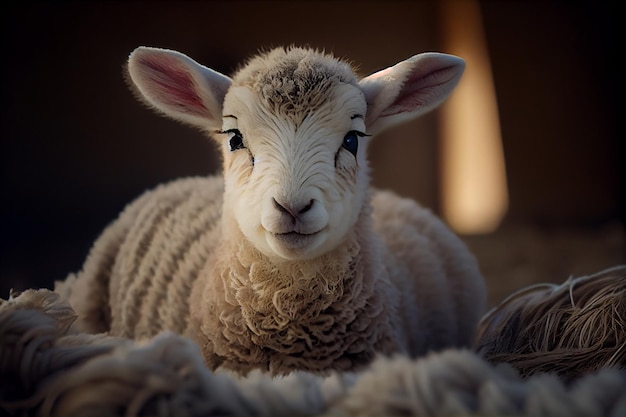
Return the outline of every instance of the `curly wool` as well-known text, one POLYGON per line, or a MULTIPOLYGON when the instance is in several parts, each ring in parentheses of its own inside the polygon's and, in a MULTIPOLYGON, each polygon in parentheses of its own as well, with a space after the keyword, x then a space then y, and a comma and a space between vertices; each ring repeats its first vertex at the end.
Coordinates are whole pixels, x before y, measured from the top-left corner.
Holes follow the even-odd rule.
POLYGON ((371 262, 365 260, 369 253, 353 238, 334 251, 314 261, 274 264, 269 262, 243 239, 233 242, 226 250, 234 256, 217 262, 215 268, 210 274, 221 279, 199 284, 196 294, 202 294, 200 298, 192 298, 192 306, 200 306, 191 316, 195 325, 193 334, 202 346, 209 365, 214 368, 228 360, 229 366, 245 372, 258 368, 275 373, 288 369, 319 371, 326 369, 349 370, 365 365, 373 359, 375 352, 390 353, 403 350, 394 331, 398 324, 392 322, 394 309, 387 296, 390 292, 371 262), (217 315, 220 320, 206 320, 217 315), (209 282, 220 282, 210 286, 209 282), (215 290, 223 288, 224 293, 215 290))
POLYGON ((256 56, 247 62, 233 77, 235 85, 244 85, 248 86, 265 101, 274 113, 300 120, 302 116, 318 108, 328 99, 328 92, 339 83, 357 85, 357 80, 350 65, 337 59, 331 55, 327 55, 304 48, 291 47, 273 49, 267 53, 256 56))

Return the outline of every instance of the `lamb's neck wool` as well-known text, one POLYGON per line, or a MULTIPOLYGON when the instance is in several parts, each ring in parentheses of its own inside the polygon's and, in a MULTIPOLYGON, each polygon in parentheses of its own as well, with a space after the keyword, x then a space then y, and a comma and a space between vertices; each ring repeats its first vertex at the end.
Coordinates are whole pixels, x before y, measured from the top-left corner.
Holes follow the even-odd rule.
MULTIPOLYGON (((243 237, 233 238, 230 230, 231 239, 225 240, 221 256, 212 266, 211 278, 203 289, 200 315, 192 314, 192 320, 196 321, 207 361, 210 367, 224 366, 242 373, 258 368, 264 369, 274 374, 286 374, 296 369, 323 372, 333 369, 351 370, 370 363, 377 352, 390 353, 400 350, 398 338, 393 332, 396 326, 392 321, 396 315, 387 298, 392 293, 383 277, 385 271, 378 252, 372 250, 376 240, 370 236, 366 240, 355 231, 335 250, 310 261, 286 262, 274 262, 257 250, 243 237)), ((361 223, 369 223, 369 219, 361 219, 361 223)))

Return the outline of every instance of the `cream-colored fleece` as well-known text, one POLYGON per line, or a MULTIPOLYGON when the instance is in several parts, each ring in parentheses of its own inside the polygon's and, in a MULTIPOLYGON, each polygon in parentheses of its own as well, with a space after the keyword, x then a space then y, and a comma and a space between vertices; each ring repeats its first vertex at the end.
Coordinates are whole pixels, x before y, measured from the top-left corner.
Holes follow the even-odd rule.
POLYGON ((287 373, 295 369, 321 371, 333 369, 350 370, 369 363, 376 353, 406 352, 414 356, 444 347, 468 345, 483 308, 484 290, 476 262, 459 240, 428 211, 409 200, 399 198, 389 192, 374 192, 373 225, 366 207, 350 237, 335 250, 311 261, 274 263, 255 249, 235 230, 225 233, 220 221, 221 178, 212 177, 180 180, 151 190, 128 207, 95 244, 83 270, 64 284, 78 316, 77 327, 90 332, 108 331, 113 335, 142 339, 169 330, 190 336, 200 344, 206 361, 213 368, 221 365, 243 372, 258 368, 277 373, 287 373))

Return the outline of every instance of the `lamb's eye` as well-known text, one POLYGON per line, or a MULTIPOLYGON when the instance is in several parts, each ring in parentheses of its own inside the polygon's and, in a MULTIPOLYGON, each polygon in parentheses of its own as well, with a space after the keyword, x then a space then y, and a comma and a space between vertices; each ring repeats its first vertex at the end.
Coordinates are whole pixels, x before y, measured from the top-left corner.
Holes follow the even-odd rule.
POLYGON ((356 157, 358 146, 358 138, 360 134, 359 132, 353 130, 353 131, 348 132, 345 136, 343 140, 342 146, 356 157))
POLYGON ((246 147, 245 146, 243 142, 243 137, 241 133, 238 129, 230 129, 226 131, 225 131, 229 136, 229 145, 230 151, 234 151, 239 149, 243 149, 246 147))

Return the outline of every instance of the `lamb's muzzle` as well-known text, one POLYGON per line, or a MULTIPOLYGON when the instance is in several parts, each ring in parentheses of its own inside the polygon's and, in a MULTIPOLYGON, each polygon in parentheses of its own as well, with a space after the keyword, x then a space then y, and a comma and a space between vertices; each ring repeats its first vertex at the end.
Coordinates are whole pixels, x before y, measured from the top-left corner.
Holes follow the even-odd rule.
MULTIPOLYGON (((325 229, 328 224, 328 213, 320 202, 315 199, 311 199, 306 203, 279 203, 276 198, 271 197, 272 203, 265 206, 261 214, 261 224, 267 234, 268 244, 275 248, 275 252, 305 253, 313 247, 318 246, 323 242, 325 229)), ((280 201, 285 201, 284 196, 280 201)))

